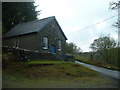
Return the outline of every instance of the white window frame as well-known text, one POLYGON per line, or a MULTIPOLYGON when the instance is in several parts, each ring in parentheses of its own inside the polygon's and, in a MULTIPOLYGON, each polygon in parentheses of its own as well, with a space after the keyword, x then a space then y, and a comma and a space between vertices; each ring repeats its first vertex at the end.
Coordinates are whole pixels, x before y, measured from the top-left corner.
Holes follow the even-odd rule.
POLYGON ((48 37, 44 36, 43 39, 43 49, 48 49, 48 37))

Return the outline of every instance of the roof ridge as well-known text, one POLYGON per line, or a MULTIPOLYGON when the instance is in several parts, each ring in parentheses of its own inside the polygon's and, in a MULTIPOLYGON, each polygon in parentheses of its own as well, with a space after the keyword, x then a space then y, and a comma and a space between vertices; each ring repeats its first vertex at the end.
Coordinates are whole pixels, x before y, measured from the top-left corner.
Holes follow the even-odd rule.
POLYGON ((51 18, 55 18, 55 16, 51 16, 49 17, 44 18, 37 20, 39 21, 51 18))
POLYGON ((39 21, 51 18, 55 18, 55 16, 52 16, 44 18, 40 19, 37 19, 26 22, 17 24, 19 25, 22 24, 20 25, 30 23, 37 21, 39 21))

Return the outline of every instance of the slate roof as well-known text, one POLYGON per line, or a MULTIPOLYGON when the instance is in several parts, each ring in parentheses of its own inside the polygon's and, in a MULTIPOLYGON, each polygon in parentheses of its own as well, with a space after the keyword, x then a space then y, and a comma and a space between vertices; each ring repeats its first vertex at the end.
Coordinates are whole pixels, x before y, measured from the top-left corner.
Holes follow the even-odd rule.
MULTIPOLYGON (((36 32, 40 32, 46 25, 54 19, 55 19, 55 16, 51 16, 53 17, 43 18, 45 19, 35 20, 30 22, 19 24, 9 31, 3 36, 3 38, 15 36, 20 35, 32 33, 36 32)), ((61 31, 62 33, 66 40, 67 40, 67 39, 62 30, 61 31)))

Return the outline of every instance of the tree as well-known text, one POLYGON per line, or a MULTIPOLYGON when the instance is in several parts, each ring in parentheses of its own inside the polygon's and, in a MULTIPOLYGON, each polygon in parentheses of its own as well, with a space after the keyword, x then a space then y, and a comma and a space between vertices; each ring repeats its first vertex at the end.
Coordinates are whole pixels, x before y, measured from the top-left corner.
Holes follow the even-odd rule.
POLYGON ((3 34, 10 30, 11 29, 15 26, 20 23, 22 23, 37 19, 37 14, 38 16, 39 11, 36 11, 36 7, 38 6, 34 6, 34 2, 3 2, 2 5, 2 20, 3 30, 3 34))
MULTIPOLYGON (((120 35, 119 37, 120 33, 120 1, 116 2, 110 2, 110 7, 108 7, 112 10, 118 10, 118 18, 117 22, 114 23, 113 26, 118 28, 118 40, 120 39, 120 35)), ((118 47, 120 47, 120 42, 118 41, 118 47)))
POLYGON ((118 2, 110 2, 110 7, 108 7, 112 10, 117 10, 119 7, 120 1, 118 2))
POLYGON ((98 53, 99 55, 100 56, 101 56, 103 60, 107 63, 110 63, 110 54, 112 53, 111 50, 116 47, 117 44, 115 40, 109 36, 105 36, 103 37, 99 37, 99 38, 94 40, 94 41, 90 46, 90 47, 93 51, 94 52, 98 53))
POLYGON ((118 2, 110 2, 110 6, 109 9, 114 10, 118 10, 118 21, 114 24, 112 25, 114 26, 120 28, 120 18, 119 20, 120 16, 119 13, 120 9, 119 11, 120 7, 120 1, 118 2))
POLYGON ((82 52, 81 48, 76 45, 76 44, 71 42, 69 43, 66 42, 66 53, 70 54, 74 54, 82 52))

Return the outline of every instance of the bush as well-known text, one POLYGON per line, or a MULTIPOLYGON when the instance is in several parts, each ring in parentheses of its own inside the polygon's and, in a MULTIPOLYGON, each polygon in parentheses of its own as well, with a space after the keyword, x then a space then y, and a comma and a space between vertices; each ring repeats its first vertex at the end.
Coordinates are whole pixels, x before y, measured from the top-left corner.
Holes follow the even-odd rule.
POLYGON ((16 60, 15 54, 14 56, 11 52, 10 52, 2 54, 2 66, 5 67, 9 64, 11 64, 9 63, 16 60))

